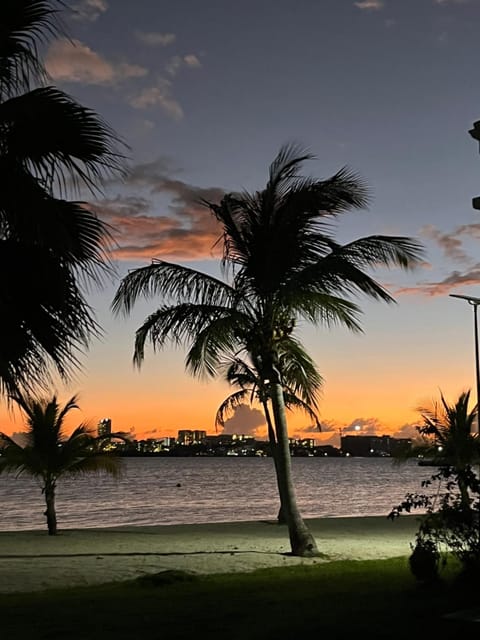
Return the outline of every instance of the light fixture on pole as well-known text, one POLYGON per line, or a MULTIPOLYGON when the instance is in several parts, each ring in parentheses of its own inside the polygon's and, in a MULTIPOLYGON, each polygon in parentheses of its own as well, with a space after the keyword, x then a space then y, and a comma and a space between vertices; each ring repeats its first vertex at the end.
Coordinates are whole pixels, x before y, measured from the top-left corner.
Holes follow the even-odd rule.
POLYGON ((480 372, 479 351, 478 328, 477 310, 480 303, 480 298, 470 296, 454 294, 448 294, 453 297, 465 300, 473 307, 474 315, 474 331, 475 353, 476 384, 477 400, 477 416, 478 432, 480 436, 480 372))

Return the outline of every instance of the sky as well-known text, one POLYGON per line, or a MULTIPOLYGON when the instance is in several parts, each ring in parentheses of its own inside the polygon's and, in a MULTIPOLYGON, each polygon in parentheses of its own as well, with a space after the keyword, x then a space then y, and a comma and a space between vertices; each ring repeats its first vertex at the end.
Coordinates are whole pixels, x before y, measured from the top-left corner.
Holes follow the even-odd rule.
MULTIPOLYGON (((296 142, 316 156, 304 165, 304 173, 323 180, 347 165, 368 183, 372 199, 368 209, 342 215, 334 232, 341 243, 372 234, 405 235, 419 240, 425 248, 424 263, 412 272, 396 270, 369 272, 387 287, 396 302, 390 305, 361 298, 363 334, 351 334, 343 328, 301 327, 301 337, 324 377, 319 416, 324 430, 319 434, 303 414, 289 414, 289 434, 338 445, 339 430, 408 436, 420 419, 418 408, 439 399, 441 391, 451 403, 468 388, 476 402, 472 306, 448 294, 480 296, 480 212, 473 209, 472 198, 480 194, 480 159, 478 143, 467 132, 480 117, 480 0, 163 0, 72 0, 61 16, 70 38, 56 37, 42 52, 53 83, 102 116, 128 146, 128 175, 124 181, 111 181, 92 206, 115 230, 115 278, 87 296, 105 333, 82 357, 82 371, 68 384, 56 387, 61 401, 78 392, 80 409, 73 419, 95 423, 110 416, 114 430, 134 432, 137 438, 175 436, 179 429, 203 429, 213 434, 215 411, 231 390, 222 380, 194 380, 184 371, 184 350, 177 348, 155 353, 149 349, 140 372, 132 366, 134 332, 159 301, 141 301, 128 318, 113 316, 110 305, 121 278, 130 270, 160 258, 218 274, 218 254, 213 247, 220 233, 207 210, 197 204, 199 197, 218 202, 225 192, 260 189, 266 184, 268 167, 283 143, 296 142)), ((226 425, 226 432, 266 434, 259 408, 243 407, 226 425)), ((22 418, 3 404, 0 410, 0 428, 8 433, 22 431, 22 418)))

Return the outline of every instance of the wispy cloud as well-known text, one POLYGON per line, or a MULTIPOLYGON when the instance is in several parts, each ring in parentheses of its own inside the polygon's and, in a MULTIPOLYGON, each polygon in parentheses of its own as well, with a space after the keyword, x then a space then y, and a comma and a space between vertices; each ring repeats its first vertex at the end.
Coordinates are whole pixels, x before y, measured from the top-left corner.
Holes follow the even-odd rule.
POLYGON ((179 72, 183 68, 201 68, 201 63, 197 56, 193 54, 189 54, 182 56, 174 56, 166 63, 165 70, 170 78, 160 76, 154 85, 144 88, 136 94, 129 97, 128 101, 131 106, 137 109, 146 109, 159 108, 167 115, 171 118, 178 121, 182 119, 184 115, 183 108, 174 96, 172 83, 173 79, 179 72))
POLYGON ((428 225, 419 230, 422 236, 434 242, 441 250, 446 259, 461 267, 452 269, 444 278, 435 281, 421 282, 413 286, 403 287, 396 290, 396 295, 409 294, 417 294, 432 297, 446 295, 458 287, 462 287, 480 284, 480 264, 469 255, 464 246, 465 240, 475 241, 480 239, 480 223, 461 225, 449 232, 443 232, 433 225, 428 225))
POLYGON ((195 54, 188 54, 183 56, 174 56, 165 64, 165 69, 169 75, 174 76, 183 68, 201 68, 201 62, 195 54))
POLYGON ((214 253, 214 247, 221 233, 219 225, 208 209, 199 203, 203 199, 217 203, 223 196, 225 191, 217 187, 201 188, 190 184, 171 176, 164 161, 160 161, 133 167, 126 181, 126 185, 132 193, 137 188, 143 195, 118 196, 111 199, 105 199, 92 206, 98 214, 114 228, 117 247, 113 252, 115 258, 125 260, 133 260, 159 258, 167 259, 180 258, 189 260, 210 258, 214 253), (157 212, 159 207, 156 196, 163 196, 162 200, 169 199, 169 205, 164 205, 162 211, 157 212))
POLYGON ((435 282, 420 283, 416 286, 399 288, 395 293, 396 295, 409 294, 416 294, 425 295, 430 297, 439 296, 444 296, 460 286, 480 285, 480 263, 475 265, 471 268, 465 271, 453 271, 443 279, 435 282))
POLYGON ((434 4, 442 5, 451 4, 466 4, 470 2, 470 0, 434 0, 434 4))
POLYGON ((480 224, 474 224, 470 225, 462 225, 450 232, 443 232, 433 225, 429 225, 425 226, 420 229, 420 235, 434 241, 442 250, 445 256, 455 262, 462 264, 468 264, 473 261, 468 255, 463 246, 463 237, 475 237, 480 238, 480 224))
POLYGON ((357 7, 362 10, 380 10, 384 8, 384 2, 381 0, 362 0, 353 4, 357 7))
POLYGON ((71 5, 71 9, 73 10, 72 17, 73 19, 92 22, 97 20, 102 14, 106 12, 108 8, 108 4, 106 0, 81 0, 71 5))
POLYGON ((158 107, 167 115, 171 118, 178 121, 182 119, 184 114, 181 105, 173 96, 171 82, 161 77, 155 86, 148 87, 143 89, 137 94, 128 99, 129 104, 136 109, 149 109, 158 107))
POLYGON ((148 46, 155 47, 164 47, 169 45, 175 42, 176 38, 175 34, 171 33, 151 32, 145 32, 138 30, 134 32, 135 36, 139 41, 148 46))
POLYGON ((47 71, 55 81, 74 82, 98 85, 107 85, 131 78, 138 78, 148 75, 148 70, 141 66, 124 62, 116 63, 110 62, 86 45, 77 40, 59 39, 52 43, 47 52, 45 60, 47 71))

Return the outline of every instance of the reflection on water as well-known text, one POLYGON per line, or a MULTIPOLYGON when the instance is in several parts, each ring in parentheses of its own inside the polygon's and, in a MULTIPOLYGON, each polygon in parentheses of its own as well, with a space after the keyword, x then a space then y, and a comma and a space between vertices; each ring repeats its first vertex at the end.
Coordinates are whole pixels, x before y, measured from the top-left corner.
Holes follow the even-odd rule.
MULTIPOLYGON (((116 479, 103 475, 59 480, 57 506, 59 528, 94 527, 128 525, 152 525, 275 519, 278 509, 277 489, 272 458, 126 458, 123 477, 116 479)), ((413 460, 400 466, 388 458, 291 458, 299 506, 304 518, 358 515, 387 515, 393 506, 401 502, 406 492, 419 491, 421 481, 431 475, 431 469, 420 467, 413 460)), ((43 498, 38 483, 26 477, 0 476, 0 530, 43 529, 45 525, 43 498)))

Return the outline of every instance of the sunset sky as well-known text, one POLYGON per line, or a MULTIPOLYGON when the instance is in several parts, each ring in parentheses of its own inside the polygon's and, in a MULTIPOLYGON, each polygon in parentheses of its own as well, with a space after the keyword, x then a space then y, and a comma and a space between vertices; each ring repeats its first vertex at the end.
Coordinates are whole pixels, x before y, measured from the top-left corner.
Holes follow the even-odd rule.
MULTIPOLYGON (((472 307, 448 294, 480 295, 480 213, 472 208, 471 199, 480 193, 480 160, 478 145, 467 132, 480 117, 480 0, 163 0, 74 0, 63 18, 71 38, 52 41, 44 53, 51 81, 103 116, 129 146, 129 174, 125 182, 108 184, 103 198, 94 203, 99 215, 115 227, 117 278, 89 296, 105 334, 82 359, 83 370, 71 384, 56 389, 62 401, 79 392, 78 421, 111 417, 114 430, 134 431, 138 438, 177 434, 178 429, 204 429, 213 434, 215 410, 230 391, 224 382, 192 380, 184 371, 184 351, 148 352, 141 372, 132 367, 134 331, 157 305, 154 300, 139 304, 129 318, 114 318, 109 308, 121 275, 158 257, 218 274, 218 257, 212 248, 220 233, 207 210, 195 204, 200 196, 217 202, 224 192, 263 188, 269 165, 282 144, 295 140, 317 156, 305 165, 304 173, 326 179, 345 164, 360 174, 371 187, 372 202, 368 210, 346 214, 338 221, 337 238, 343 242, 372 233, 417 237, 425 246, 425 264, 413 272, 389 271, 375 274, 397 300, 394 306, 357 299, 363 310, 363 335, 352 335, 342 328, 305 327, 301 333, 325 380, 319 412, 325 433, 313 437, 338 444, 338 432, 360 425, 363 433, 406 434, 419 419, 417 407, 438 398, 440 389, 450 401, 475 384, 472 307)), ((264 434, 260 413, 244 408, 227 425, 227 432, 264 434)), ((22 430, 20 417, 2 406, 0 427, 8 433, 22 430)), ((290 435, 309 434, 309 420, 301 414, 290 416, 290 435)))

